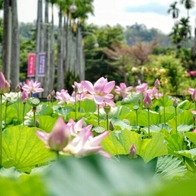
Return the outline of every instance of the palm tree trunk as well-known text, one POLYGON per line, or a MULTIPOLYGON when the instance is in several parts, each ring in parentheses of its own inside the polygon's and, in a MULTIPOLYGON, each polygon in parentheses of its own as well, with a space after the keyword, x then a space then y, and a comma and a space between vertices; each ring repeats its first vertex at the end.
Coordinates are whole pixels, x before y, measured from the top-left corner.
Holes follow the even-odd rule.
POLYGON ((19 63, 19 32, 18 19, 17 4, 17 0, 12 0, 12 39, 11 56, 11 85, 11 90, 14 91, 16 86, 18 85, 19 81, 19 72, 20 68, 19 63))
POLYGON ((64 88, 64 72, 63 67, 62 52, 62 10, 60 7, 59 14, 59 20, 58 35, 58 62, 57 77, 57 90, 60 90, 64 88))
POLYGON ((82 42, 82 37, 81 26, 79 22, 77 25, 77 38, 76 53, 76 60, 77 60, 76 62, 78 66, 79 70, 79 76, 80 80, 84 80, 85 78, 85 67, 84 56, 82 42))
POLYGON ((52 5, 52 9, 51 24, 50 40, 51 41, 50 54, 50 70, 49 74, 50 78, 49 83, 49 92, 53 92, 52 91, 54 88, 54 82, 55 68, 54 53, 54 19, 53 4, 52 5))
POLYGON ((49 13, 49 0, 45 0, 45 23, 44 28, 45 26, 44 31, 44 51, 46 55, 46 59, 45 72, 44 83, 43 87, 44 85, 44 89, 43 96, 46 97, 47 97, 49 93, 49 88, 50 72, 50 45, 49 40, 50 42, 49 35, 49 19, 48 21, 49 13))
POLYGON ((41 43, 42 39, 41 41, 42 34, 41 36, 42 31, 41 33, 42 27, 41 29, 42 21, 42 0, 38 0, 37 5, 37 26, 36 31, 37 29, 36 36, 36 71, 35 80, 37 81, 39 80, 38 73, 38 56, 40 52, 42 47, 41 46, 42 44, 41 43))
POLYGON ((11 25, 12 27, 11 20, 11 7, 12 3, 11 0, 4 0, 4 8, 3 31, 3 35, 2 52, 2 70, 6 78, 9 82, 11 78, 10 76, 11 56, 11 37, 12 39, 11 32, 11 25))

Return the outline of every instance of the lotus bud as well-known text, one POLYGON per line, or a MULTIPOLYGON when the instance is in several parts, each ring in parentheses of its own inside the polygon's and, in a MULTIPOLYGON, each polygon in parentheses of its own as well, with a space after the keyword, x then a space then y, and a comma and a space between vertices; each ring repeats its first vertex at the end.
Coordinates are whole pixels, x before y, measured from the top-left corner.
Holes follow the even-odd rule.
POLYGON ((18 84, 15 89, 17 91, 15 92, 20 92, 22 87, 20 86, 22 85, 18 84))
POLYGON ((156 79, 154 85, 157 89, 160 87, 160 83, 159 79, 156 79))
POLYGON ((178 101, 176 97, 173 99, 173 106, 176 108, 178 104, 178 101))
POLYGON ((47 101, 49 101, 50 103, 51 99, 51 95, 49 94, 47 97, 47 101))
POLYGON ((21 99, 23 103, 26 103, 28 97, 28 93, 25 91, 23 91, 21 95, 21 99))
POLYGON ((151 108, 152 104, 152 101, 147 92, 146 95, 145 94, 143 105, 144 103, 144 107, 148 109, 151 108))
POLYGON ((111 109, 112 108, 108 105, 106 105, 105 107, 104 105, 104 110, 107 115, 108 115, 111 109))
POLYGON ((133 143, 130 148, 129 155, 130 158, 137 158, 137 154, 136 147, 133 143))
POLYGON ((62 118, 60 117, 59 117, 56 122, 48 139, 48 144, 51 150, 58 151, 64 150, 62 149, 68 144, 70 135, 69 134, 66 130, 66 126, 62 118))
POLYGON ((114 130, 114 126, 111 120, 109 123, 109 128, 112 132, 114 130))
POLYGON ((55 96, 55 92, 54 89, 51 93, 52 96, 55 96))
POLYGON ((194 89, 193 94, 193 101, 196 102, 196 89, 194 89))
POLYGON ((10 88, 10 84, 8 82, 5 78, 2 72, 0 72, 0 94, 3 94, 9 92, 10 88))

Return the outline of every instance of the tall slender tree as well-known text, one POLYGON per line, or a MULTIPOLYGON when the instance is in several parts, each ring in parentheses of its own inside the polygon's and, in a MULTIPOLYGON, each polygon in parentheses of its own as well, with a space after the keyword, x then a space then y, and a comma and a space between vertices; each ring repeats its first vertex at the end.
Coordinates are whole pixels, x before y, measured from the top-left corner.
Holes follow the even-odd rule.
POLYGON ((37 24, 36 31, 36 73, 35 80, 37 81, 41 78, 38 78, 38 54, 41 52, 42 48, 42 41, 41 43, 42 39, 42 19, 43 15, 42 17, 43 8, 42 10, 43 2, 42 0, 38 0, 37 3, 37 22, 36 26, 37 24))
POLYGON ((45 75, 43 83, 44 85, 44 89, 43 96, 46 98, 50 91, 49 90, 50 71, 50 45, 49 32, 50 34, 49 30, 50 26, 49 28, 49 0, 45 0, 45 6, 44 23, 43 25, 44 29, 44 50, 43 50, 46 55, 45 70, 45 75))
POLYGON ((170 14, 172 14, 172 18, 174 19, 174 25, 176 21, 176 20, 179 16, 179 11, 180 11, 177 7, 177 1, 175 1, 175 2, 171 4, 168 10, 168 14, 172 13, 170 14))
POLYGON ((19 82, 19 30, 18 21, 17 4, 17 0, 4 0, 3 5, 4 12, 3 19, 3 32, 2 59, 2 65, 3 65, 2 69, 6 78, 11 82, 11 90, 14 90, 16 86, 19 82))
POLYGON ((18 19, 17 4, 17 0, 12 0, 12 35, 11 52, 11 71, 11 89, 12 91, 16 89, 14 88, 18 85, 19 81, 20 66, 19 65, 19 31, 18 19))
POLYGON ((195 6, 195 2, 192 0, 182 0, 180 1, 182 5, 183 3, 184 5, 187 10, 187 19, 189 16, 189 10, 193 8, 195 6))
POLYGON ((11 80, 10 75, 10 70, 11 52, 11 18, 11 11, 12 1, 8 0, 4 0, 3 5, 4 10, 3 15, 3 35, 2 52, 2 65, 3 65, 2 69, 6 78, 10 81, 11 80))

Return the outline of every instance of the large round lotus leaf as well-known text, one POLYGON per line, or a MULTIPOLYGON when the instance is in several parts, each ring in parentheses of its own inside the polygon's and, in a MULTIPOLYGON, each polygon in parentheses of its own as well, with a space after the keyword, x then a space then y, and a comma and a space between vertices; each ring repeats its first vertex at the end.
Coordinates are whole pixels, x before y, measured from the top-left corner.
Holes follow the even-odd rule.
POLYGON ((36 133, 35 133, 38 128, 30 128, 25 126, 19 125, 20 126, 16 126, 8 128, 4 131, 2 136, 3 166, 6 167, 11 167, 13 166, 20 170, 27 171, 31 170, 34 167, 39 165, 44 164, 55 158, 55 154, 45 147, 45 144, 37 137, 36 133))

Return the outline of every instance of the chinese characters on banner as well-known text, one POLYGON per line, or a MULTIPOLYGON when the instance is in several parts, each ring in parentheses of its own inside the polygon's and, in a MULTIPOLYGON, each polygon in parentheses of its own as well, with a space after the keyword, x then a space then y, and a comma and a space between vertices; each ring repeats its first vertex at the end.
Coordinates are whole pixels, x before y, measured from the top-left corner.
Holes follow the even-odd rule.
POLYGON ((45 74, 45 70, 46 58, 46 54, 44 53, 39 53, 38 56, 38 76, 44 76, 45 74))
POLYGON ((28 63, 27 76, 30 77, 34 77, 35 75, 35 71, 36 59, 36 55, 34 54, 28 54, 28 63))
MULTIPOLYGON (((32 53, 33 54, 28 54, 28 63, 27 76, 29 77, 33 77, 35 76, 36 64, 36 54, 32 53)), ((38 56, 38 70, 37 72, 38 76, 44 76, 45 74, 46 57, 46 54, 44 53, 39 53, 38 56)))

